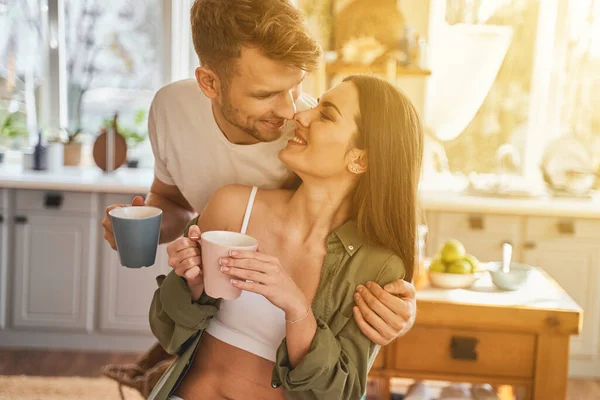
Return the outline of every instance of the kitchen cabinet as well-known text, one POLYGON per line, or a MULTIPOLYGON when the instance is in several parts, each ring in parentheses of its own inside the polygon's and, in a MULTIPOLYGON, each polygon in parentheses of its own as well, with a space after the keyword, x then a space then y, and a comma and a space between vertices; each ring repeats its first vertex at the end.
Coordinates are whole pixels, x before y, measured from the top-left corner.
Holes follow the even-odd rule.
POLYGON ((575 358, 593 359, 598 356, 600 333, 600 276, 599 272, 600 258, 600 251, 597 244, 575 243, 571 242, 567 244, 549 240, 537 242, 535 249, 526 250, 524 260, 526 264, 542 266, 557 282, 582 308, 584 312, 583 325, 581 334, 571 339, 571 356, 575 358))
POLYGON ((533 217, 528 219, 526 229, 527 240, 524 245, 524 261, 529 264, 540 266, 551 275, 584 310, 582 333, 571 340, 571 358, 576 360, 596 362, 600 362, 600 245, 598 241, 600 234, 600 221, 574 219, 533 217))
POLYGON ((0 189, 0 330, 4 329, 6 325, 7 315, 6 315, 8 296, 8 252, 7 241, 8 237, 7 230, 8 225, 7 221, 9 217, 7 207, 8 200, 4 198, 6 197, 8 192, 4 189, 0 189))
MULTIPOLYGON (((151 335, 148 319, 149 306, 153 295, 157 287, 156 276, 169 272, 168 258, 165 244, 159 246, 154 266, 137 269, 132 269, 121 266, 118 255, 105 240, 101 242, 101 295, 99 328, 102 332, 123 333, 151 335)), ((104 207, 113 204, 128 204, 133 196, 124 195, 106 195, 104 207)))
POLYGON ((152 296, 157 286, 155 276, 169 272, 166 244, 159 246, 155 266, 139 269, 129 269, 121 266, 117 254, 104 239, 101 224, 107 206, 116 203, 129 203, 135 194, 118 194, 20 189, 0 189, 0 216, 4 212, 6 224, 0 227, 0 260, 9 264, 0 264, 0 344, 11 347, 34 347, 65 348, 112 351, 145 351, 154 341, 148 325, 148 312, 152 296))
POLYGON ((163 273, 168 273, 168 259, 165 245, 160 245, 157 252, 157 257, 154 266, 137 269, 132 269, 121 266, 117 252, 112 249, 108 243, 103 243, 101 272, 102 278, 99 328, 102 332, 127 333, 151 335, 148 319, 149 307, 154 293, 157 287, 156 277, 163 273))
POLYGON ((44 328, 53 331, 70 331, 91 332, 93 328, 93 313, 95 266, 95 245, 97 226, 91 194, 20 190, 16 194, 16 211, 13 219, 14 229, 14 254, 12 271, 14 275, 13 296, 13 328, 21 329, 44 328))

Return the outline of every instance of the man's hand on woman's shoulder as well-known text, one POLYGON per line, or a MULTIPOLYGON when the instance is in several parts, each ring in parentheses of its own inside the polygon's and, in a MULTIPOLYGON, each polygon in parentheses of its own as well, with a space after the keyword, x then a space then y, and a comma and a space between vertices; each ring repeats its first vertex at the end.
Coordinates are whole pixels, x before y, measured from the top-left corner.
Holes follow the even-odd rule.
POLYGON ((396 338, 403 335, 411 329, 414 323, 416 315, 416 308, 415 287, 411 283, 400 279, 382 287, 374 282, 368 282, 364 285, 359 285, 355 294, 354 318, 360 329, 372 342, 384 346, 396 338))

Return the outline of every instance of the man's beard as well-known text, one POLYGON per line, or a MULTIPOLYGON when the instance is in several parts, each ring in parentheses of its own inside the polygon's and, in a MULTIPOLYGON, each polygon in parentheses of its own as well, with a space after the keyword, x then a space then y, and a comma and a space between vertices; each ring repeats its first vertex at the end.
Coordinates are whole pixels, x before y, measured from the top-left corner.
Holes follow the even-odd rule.
POLYGON ((247 126, 243 124, 237 119, 238 111, 233 106, 228 96, 225 94, 222 98, 221 112, 224 118, 227 122, 243 131, 254 138, 261 142, 268 142, 278 139, 276 138, 266 138, 256 129, 252 126, 247 126))

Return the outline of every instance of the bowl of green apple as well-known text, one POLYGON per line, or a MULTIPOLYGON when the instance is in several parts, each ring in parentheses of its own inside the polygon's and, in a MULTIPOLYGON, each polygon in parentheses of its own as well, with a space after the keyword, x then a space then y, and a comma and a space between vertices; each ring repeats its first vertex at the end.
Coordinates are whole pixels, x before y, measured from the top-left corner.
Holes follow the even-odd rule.
POLYGON ((432 260, 429 266, 428 271, 429 280, 432 286, 445 289, 456 289, 467 288, 473 285, 481 276, 479 265, 479 260, 474 256, 466 252, 464 245, 458 240, 453 239, 445 242, 438 253, 432 260))

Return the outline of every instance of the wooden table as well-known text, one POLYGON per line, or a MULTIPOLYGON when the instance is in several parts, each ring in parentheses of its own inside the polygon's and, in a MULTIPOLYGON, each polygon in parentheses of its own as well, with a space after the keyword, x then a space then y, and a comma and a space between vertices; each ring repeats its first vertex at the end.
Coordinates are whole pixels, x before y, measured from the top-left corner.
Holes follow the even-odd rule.
POLYGON ((369 376, 377 383, 378 398, 389 400, 390 378, 397 377, 425 380, 438 380, 456 382, 489 383, 496 387, 506 385, 521 388, 520 398, 539 400, 564 400, 566 396, 570 336, 580 334, 582 321, 582 310, 543 270, 535 268, 525 288, 514 292, 506 292, 496 289, 487 274, 470 289, 443 290, 428 287, 417 292, 417 320, 412 330, 382 350, 369 376))

